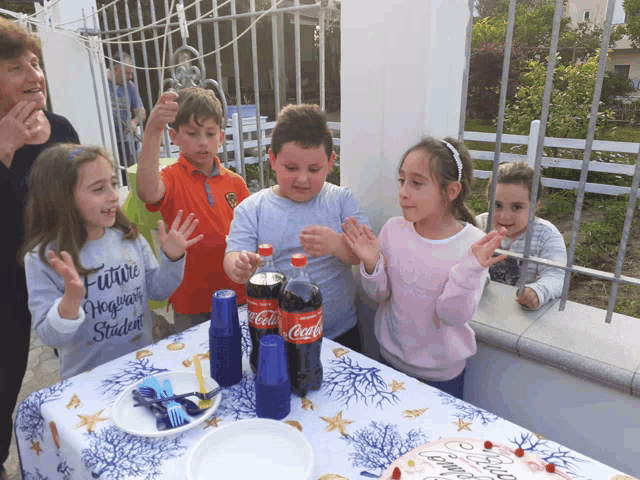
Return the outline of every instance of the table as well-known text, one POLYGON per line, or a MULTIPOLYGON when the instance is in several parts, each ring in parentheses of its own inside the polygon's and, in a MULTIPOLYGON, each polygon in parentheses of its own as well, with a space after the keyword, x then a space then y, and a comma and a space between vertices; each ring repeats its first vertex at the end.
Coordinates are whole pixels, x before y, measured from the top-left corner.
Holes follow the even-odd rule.
MULTIPOLYGON (((120 430, 110 419, 110 409, 117 396, 129 385, 149 375, 169 371, 194 371, 190 361, 196 353, 201 356, 205 376, 209 374, 208 349, 208 322, 55 385, 33 393, 20 404, 15 423, 15 429, 24 480, 84 479, 99 478, 106 480, 183 478, 189 452, 196 442, 213 429, 237 420, 255 417, 255 398, 252 374, 248 364, 249 342, 246 309, 243 305, 239 310, 243 334, 243 379, 238 385, 225 389, 219 409, 203 424, 181 434, 157 438, 135 437, 120 430)), ((315 480, 377 478, 394 459, 418 446, 441 437, 462 437, 486 439, 533 451, 575 478, 596 480, 611 479, 620 472, 535 434, 484 410, 456 399, 358 353, 352 352, 325 338, 322 347, 324 379, 322 388, 303 398, 292 396, 291 413, 283 420, 302 431, 312 444, 316 457, 315 480)))

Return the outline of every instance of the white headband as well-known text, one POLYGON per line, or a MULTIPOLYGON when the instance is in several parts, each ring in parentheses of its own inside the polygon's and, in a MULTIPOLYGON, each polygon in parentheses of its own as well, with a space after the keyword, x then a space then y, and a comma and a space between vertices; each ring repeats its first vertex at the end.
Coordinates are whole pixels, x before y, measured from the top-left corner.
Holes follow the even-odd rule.
POLYGON ((458 152, 451 144, 444 140, 440 141, 450 150, 457 165, 458 173, 458 181, 462 180, 461 179, 463 166, 458 152))

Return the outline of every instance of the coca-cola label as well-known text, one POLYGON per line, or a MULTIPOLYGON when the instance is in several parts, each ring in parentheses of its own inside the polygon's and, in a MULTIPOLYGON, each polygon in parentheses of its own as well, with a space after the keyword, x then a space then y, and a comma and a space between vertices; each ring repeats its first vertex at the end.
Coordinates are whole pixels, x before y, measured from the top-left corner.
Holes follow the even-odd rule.
POLYGON ((320 308, 311 312, 300 313, 281 311, 281 315, 280 334, 286 342, 297 344, 307 344, 312 343, 321 338, 323 333, 322 306, 320 308))
POLYGON ((259 299, 247 298, 249 324, 253 327, 259 329, 271 329, 278 328, 279 322, 279 316, 278 299, 259 299))

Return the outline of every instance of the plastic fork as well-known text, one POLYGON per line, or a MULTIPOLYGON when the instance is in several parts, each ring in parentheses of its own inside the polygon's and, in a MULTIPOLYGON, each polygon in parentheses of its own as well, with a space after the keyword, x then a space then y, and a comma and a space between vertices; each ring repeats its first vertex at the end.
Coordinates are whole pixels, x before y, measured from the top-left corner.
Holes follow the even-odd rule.
MULTIPOLYGON (((169 401, 166 405, 167 413, 172 427, 175 428, 189 422, 188 416, 184 412, 178 403, 174 401, 169 401), (181 411, 182 415, 178 412, 181 411)), ((149 376, 144 379, 141 385, 143 392, 151 393, 152 390, 155 395, 147 395, 162 400, 162 403, 165 403, 165 398, 169 396, 164 390, 159 381, 154 376, 149 376)))
POLYGON ((156 426, 159 431, 170 429, 174 427, 167 413, 166 409, 163 405, 156 403, 148 402, 144 397, 139 391, 133 390, 132 392, 135 400, 140 403, 133 405, 139 405, 147 407, 156 419, 156 426))
MULTIPOLYGON (((167 410, 169 415, 173 422, 179 425, 183 425, 190 422, 190 419, 180 404, 174 400, 171 400, 167 405, 167 410)), ((173 395, 172 387, 169 380, 165 378, 164 385, 164 391, 167 397, 173 395)))
MULTIPOLYGON (((194 357, 194 363, 196 374, 198 381, 199 385, 200 393, 205 394, 206 390, 202 373, 199 356, 196 354, 194 357)), ((199 408, 203 409, 208 408, 212 406, 212 401, 209 399, 201 399, 198 403, 199 408)))
POLYGON ((153 398, 162 399, 168 396, 164 391, 162 386, 156 378, 152 376, 147 376, 138 387, 139 391, 145 396, 153 398))
POLYGON ((221 392, 223 388, 221 387, 216 387, 216 388, 206 393, 195 392, 191 392, 170 396, 160 399, 155 398, 155 395, 146 395, 142 392, 139 392, 149 398, 148 403, 156 403, 167 402, 173 400, 178 400, 186 398, 184 397, 194 396, 200 399, 208 400, 213 398, 221 392))

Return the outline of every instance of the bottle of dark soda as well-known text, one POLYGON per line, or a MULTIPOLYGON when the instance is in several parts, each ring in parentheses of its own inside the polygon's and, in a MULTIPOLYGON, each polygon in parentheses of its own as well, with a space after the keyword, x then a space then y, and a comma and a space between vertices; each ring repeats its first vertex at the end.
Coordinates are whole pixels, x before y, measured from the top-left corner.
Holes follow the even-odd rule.
POLYGON ((266 335, 279 333, 279 317, 278 298, 281 288, 285 281, 285 276, 277 268, 273 260, 273 249, 271 244, 260 244, 257 251, 262 257, 263 263, 250 278, 246 285, 248 311, 249 327, 252 346, 250 357, 250 365, 255 373, 257 367, 257 362, 260 339, 266 335))
POLYGON ((316 390, 320 388, 323 378, 323 369, 321 361, 321 348, 323 332, 322 305, 322 297, 319 287, 312 281, 306 269, 306 254, 293 254, 291 260, 294 270, 279 294, 280 320, 280 334, 284 339, 287 352, 291 391, 301 397, 305 397, 309 390, 316 390))

